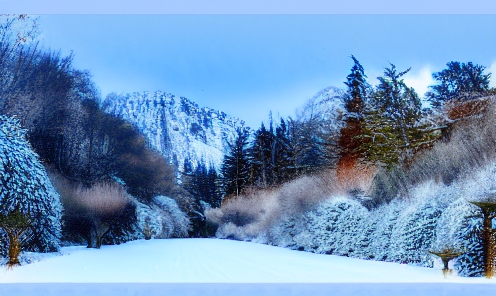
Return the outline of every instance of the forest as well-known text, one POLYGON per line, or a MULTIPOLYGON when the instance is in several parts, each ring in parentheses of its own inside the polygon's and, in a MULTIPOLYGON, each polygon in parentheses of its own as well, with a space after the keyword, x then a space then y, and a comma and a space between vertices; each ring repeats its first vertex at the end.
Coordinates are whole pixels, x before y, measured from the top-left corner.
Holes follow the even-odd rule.
MULTIPOLYGON (((214 237, 251 241, 319 253, 432 266, 432 251, 454 250, 463 251, 457 266, 464 276, 478 276, 489 273, 483 262, 482 217, 472 202, 495 202, 496 129, 494 124, 496 89, 489 86, 491 75, 484 66, 468 62, 449 61, 443 70, 432 75, 436 82, 425 96, 425 102, 403 79, 411 69, 398 69, 391 63, 385 68, 378 85, 371 85, 359 60, 352 55, 352 66, 342 88, 330 87, 317 94, 292 118, 274 118, 270 113, 267 126, 263 124, 255 132, 239 128, 219 171, 205 162, 194 166, 186 159, 181 170, 152 146, 136 125, 104 112, 104 101, 88 70, 75 69, 72 64, 73 58, 42 47, 38 41, 39 29, 35 18, 27 15, 1 16, 0 31, 0 178, 2 185, 0 196, 0 254, 9 258, 9 266, 19 265, 18 255, 23 250, 39 252, 57 252, 61 246, 79 244, 93 248, 140 239, 183 237, 214 237)), ((495 238, 492 232, 488 239, 494 250, 495 238)))

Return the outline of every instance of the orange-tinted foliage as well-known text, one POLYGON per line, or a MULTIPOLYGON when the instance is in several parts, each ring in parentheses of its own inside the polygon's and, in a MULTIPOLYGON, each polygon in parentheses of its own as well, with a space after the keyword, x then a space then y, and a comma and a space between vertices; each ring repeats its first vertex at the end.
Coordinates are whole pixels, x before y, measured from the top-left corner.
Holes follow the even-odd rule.
POLYGON ((346 193, 354 189, 358 188, 366 192, 367 192, 371 184, 373 178, 376 172, 376 168, 372 166, 365 165, 361 163, 355 158, 351 156, 344 156, 339 160, 336 175, 337 173, 338 188, 342 188, 342 193, 346 193))
POLYGON ((446 104, 445 106, 447 113, 449 119, 455 120, 483 113, 487 108, 489 101, 488 97, 483 99, 477 99, 466 101, 453 101, 446 104))

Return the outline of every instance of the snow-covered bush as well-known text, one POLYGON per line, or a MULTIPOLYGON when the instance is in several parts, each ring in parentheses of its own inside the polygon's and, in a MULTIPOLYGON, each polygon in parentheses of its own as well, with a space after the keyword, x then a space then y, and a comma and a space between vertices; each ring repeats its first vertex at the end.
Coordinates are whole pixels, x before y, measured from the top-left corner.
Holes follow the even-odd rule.
MULTIPOLYGON (((214 209, 206 215, 208 221, 218 225, 221 230, 223 224, 231 223, 239 227, 245 227, 242 232, 236 230, 236 234, 245 233, 246 237, 239 239, 247 239, 252 240, 264 233, 268 235, 267 239, 271 240, 272 234, 265 232, 288 217, 300 216, 313 208, 334 192, 340 192, 344 190, 337 185, 335 172, 327 171, 312 176, 303 176, 279 187, 262 190, 247 190, 241 195, 231 198, 223 203, 220 209, 214 209)), ((222 230, 225 237, 230 235, 224 231, 231 228, 229 227, 222 230)))
POLYGON ((477 208, 467 201, 472 200, 480 200, 492 192, 495 186, 496 164, 492 164, 480 169, 478 173, 448 185, 432 181, 426 182, 410 190, 404 197, 395 199, 389 203, 370 210, 366 209, 360 202, 349 197, 339 196, 332 196, 314 209, 303 215, 289 217, 258 236, 254 241, 313 252, 412 264, 433 267, 437 259, 428 251, 437 251, 450 247, 466 252, 455 261, 455 267, 461 276, 479 276, 482 271, 482 247, 480 239, 481 218, 477 217, 477 208))
MULTIPOLYGON (((44 168, 40 162, 38 156, 33 150, 25 138, 25 130, 21 129, 19 122, 16 118, 0 116, 0 181, 2 186, 0 192, 0 213, 5 214, 17 208, 22 212, 29 215, 33 218, 33 237, 28 243, 28 250, 45 252, 58 250, 60 242, 60 235, 61 227, 60 223, 62 208, 59 195, 53 187, 44 168)), ((3 255, 6 250, 6 243, 5 234, 0 230, 2 244, 0 249, 3 255)))
MULTIPOLYGON (((187 237, 190 226, 190 222, 188 216, 180 210, 175 200, 169 197, 163 196, 155 196, 149 204, 146 204, 136 201, 136 209, 137 213, 138 227, 142 230, 146 229, 145 225, 147 224, 154 238, 168 238, 187 237)), ((141 233, 137 234, 140 238, 145 236, 141 233)))

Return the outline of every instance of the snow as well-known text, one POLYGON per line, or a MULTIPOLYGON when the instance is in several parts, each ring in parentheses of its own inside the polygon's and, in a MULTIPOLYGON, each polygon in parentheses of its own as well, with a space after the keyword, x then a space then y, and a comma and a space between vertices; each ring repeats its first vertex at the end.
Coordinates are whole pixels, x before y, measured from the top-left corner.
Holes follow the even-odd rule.
POLYGON ((465 278, 452 275, 445 279, 442 274, 441 270, 409 265, 295 251, 289 249, 247 242, 216 239, 157 239, 147 241, 143 240, 133 241, 122 245, 104 246, 100 249, 88 249, 82 246, 63 247, 60 254, 42 258, 41 261, 7 270, 4 266, 0 271, 0 295, 10 295, 16 291, 16 295, 35 295, 33 291, 41 289, 50 290, 51 295, 61 295, 71 289, 80 292, 84 290, 96 295, 140 295, 138 291, 183 291, 178 294, 171 293, 167 295, 200 295, 201 291, 210 291, 205 295, 232 295, 232 291, 262 295, 287 295, 289 289, 295 295, 306 295, 302 292, 314 291, 318 295, 330 290, 341 292, 332 295, 356 295, 352 292, 372 289, 368 295, 393 295, 402 291, 401 295, 430 295, 430 292, 443 293, 449 291, 450 295, 495 295, 484 292, 496 291, 496 279, 474 278, 465 278), (29 285, 14 285, 28 282, 29 285), (124 288, 129 294, 121 293, 124 288))
POLYGON ((242 120, 229 116, 223 112, 208 108, 201 108, 195 103, 183 97, 178 98, 171 94, 158 91, 153 93, 147 92, 134 93, 130 94, 109 95, 104 103, 106 112, 118 116, 135 124, 139 129, 150 141, 151 146, 170 159, 177 161, 176 165, 182 171, 185 158, 188 159, 194 168, 202 161, 209 169, 212 164, 216 170, 220 169, 224 156, 228 149, 228 144, 234 140, 236 133, 236 128, 248 129, 242 120))

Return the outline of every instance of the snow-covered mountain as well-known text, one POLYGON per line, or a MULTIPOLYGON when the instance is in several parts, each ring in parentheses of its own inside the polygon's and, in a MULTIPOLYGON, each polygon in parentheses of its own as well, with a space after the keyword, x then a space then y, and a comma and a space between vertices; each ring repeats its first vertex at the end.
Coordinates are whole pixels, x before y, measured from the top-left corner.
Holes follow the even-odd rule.
POLYGON ((104 103, 105 112, 118 116, 135 124, 149 138, 151 145, 167 157, 182 170, 185 158, 189 158, 194 168, 200 161, 204 161, 209 168, 212 164, 218 170, 225 154, 228 150, 228 144, 234 140, 237 128, 248 129, 242 120, 229 116, 223 112, 205 107, 201 107, 184 97, 177 97, 171 94, 158 91, 154 93, 146 92, 127 94, 109 94, 104 103))

